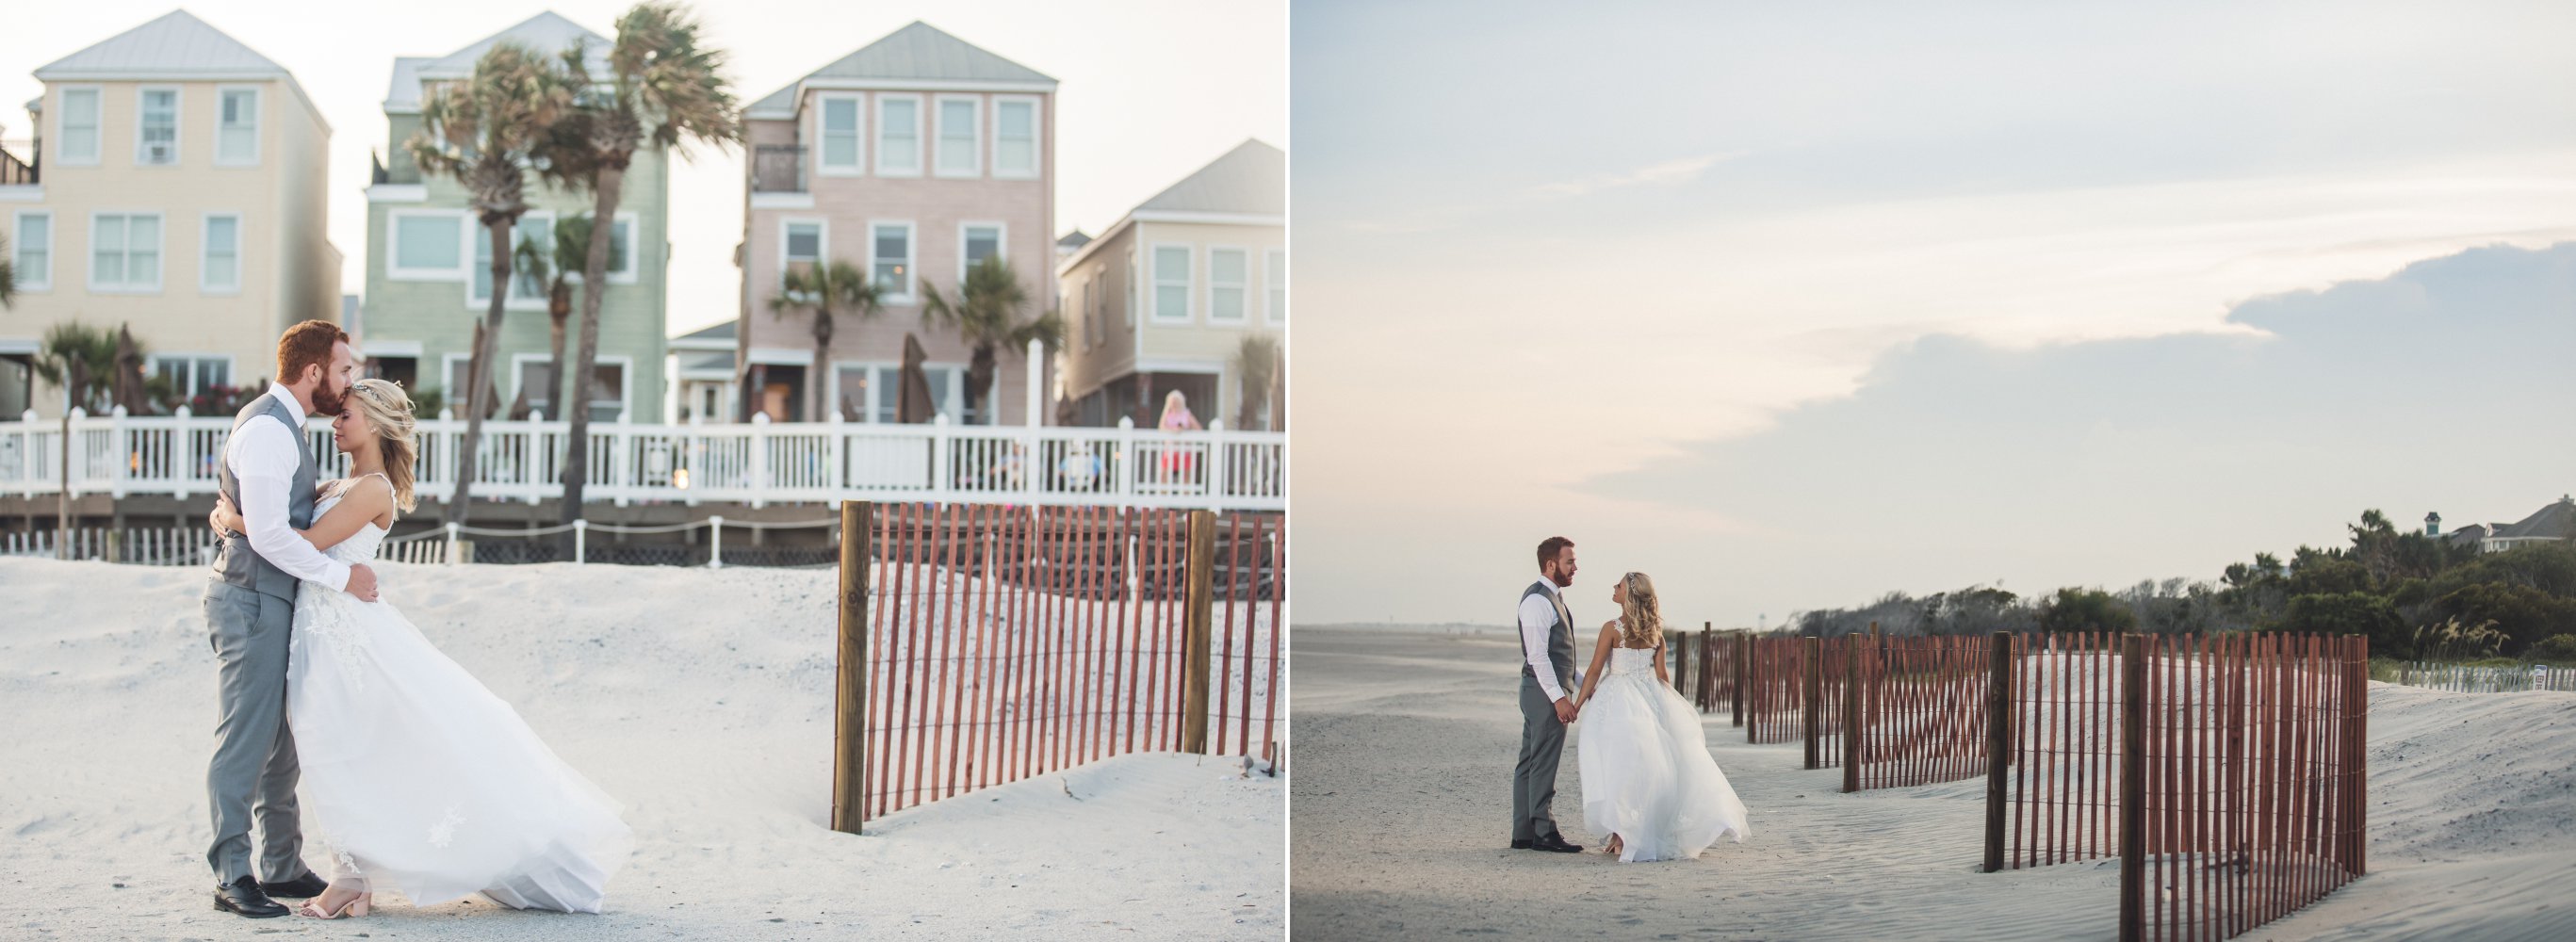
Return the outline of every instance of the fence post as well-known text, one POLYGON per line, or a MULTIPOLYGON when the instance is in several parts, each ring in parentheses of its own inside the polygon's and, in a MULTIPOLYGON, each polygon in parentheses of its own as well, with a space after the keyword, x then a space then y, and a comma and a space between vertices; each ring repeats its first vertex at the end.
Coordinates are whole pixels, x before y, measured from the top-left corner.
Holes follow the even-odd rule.
POLYGON ((2122 638, 2122 736, 2120 774, 2121 797, 2119 839, 2121 859, 2120 878, 2120 939, 2124 942, 2139 942, 2143 937, 2145 910, 2145 780, 2147 765, 2144 758, 2146 710, 2145 695, 2146 660, 2144 636, 2132 632, 2122 638))
POLYGON ((1821 688, 1823 650, 1821 637, 1810 636, 1801 639, 1804 656, 1802 711, 1804 718, 1804 769, 1820 768, 1820 748, 1822 695, 1821 688))
POLYGON ((1184 680, 1183 752, 1205 753, 1207 745, 1207 709, 1211 651, 1212 579, 1215 526, 1215 513, 1200 509, 1189 513, 1185 611, 1187 631, 1182 661, 1184 680))
POLYGON ((1735 661, 1734 665, 1735 683, 1731 700, 1732 726, 1745 727, 1744 707, 1747 687, 1750 681, 1750 636, 1739 628, 1734 632, 1735 661))
POLYGON ((761 498, 771 490, 767 450, 769 420, 766 412, 754 412, 748 442, 750 476, 749 485, 752 489, 749 506, 754 509, 761 509, 765 503, 761 498))
POLYGON ((1227 471, 1227 448, 1225 438, 1226 429, 1222 418, 1207 423, 1209 458, 1205 465, 1205 478, 1210 510, 1223 510, 1225 496, 1224 481, 1227 471))
POLYGON ((1987 707, 1987 773, 1985 837, 1983 872, 1996 872, 2002 868, 2007 815, 2007 768, 2009 756, 2009 726, 2011 710, 2012 635, 2007 631, 1992 632, 1987 707))
POLYGON ((2353 821, 2347 828, 2353 876, 2357 878, 2368 873, 2366 862, 2367 834, 2367 733, 2369 705, 2368 700, 2368 644, 2366 635, 2354 635, 2348 640, 2352 648, 2350 667, 2347 672, 2347 727, 2343 736, 2351 770, 2352 794, 2347 798, 2353 821))
POLYGON ((1671 670, 1672 682, 1677 694, 1689 685, 1689 675, 1686 669, 1688 665, 1688 651, 1686 645, 1679 640, 1687 636, 1685 631, 1669 630, 1665 632, 1665 645, 1672 661, 1671 670))
POLYGON ((446 562, 450 565, 456 565, 462 562, 459 549, 460 535, 460 525, 451 519, 445 523, 446 537, 446 562))
POLYGON ((871 555, 872 501, 847 500, 842 503, 840 523, 837 673, 831 828, 839 833, 860 834, 865 815, 863 773, 866 766, 866 718, 868 563, 871 555))
POLYGON ((711 515, 708 520, 711 532, 709 568, 714 569, 721 568, 721 540, 723 522, 724 518, 719 515, 711 515))
POLYGON ((1864 648, 1858 637, 1847 637, 1847 671, 1844 695, 1843 750, 1843 792, 1850 793, 1860 791, 1860 766, 1868 723, 1864 710, 1864 648))
POLYGON ((575 560, 577 565, 586 564, 586 540, 587 522, 586 518, 578 518, 573 522, 574 542, 576 551, 575 560))

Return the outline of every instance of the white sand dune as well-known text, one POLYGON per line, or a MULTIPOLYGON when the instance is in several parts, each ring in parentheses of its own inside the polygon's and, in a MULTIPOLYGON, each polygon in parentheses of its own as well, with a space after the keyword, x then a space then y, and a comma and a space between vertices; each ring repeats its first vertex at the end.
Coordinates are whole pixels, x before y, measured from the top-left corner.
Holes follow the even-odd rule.
POLYGON ((513 912, 476 898, 426 910, 391 904, 369 919, 327 927, 309 920, 247 921, 211 910, 203 778, 214 718, 214 667, 199 609, 204 571, 0 558, 0 913, 0 939, 235 938, 266 930, 435 939, 843 939, 885 934, 929 938, 1032 929, 1042 937, 1277 938, 1284 928, 1283 784, 1216 759, 1169 755, 1128 756, 929 804, 870 823, 864 837, 827 830, 834 578, 829 571, 544 566, 384 567, 385 594, 448 653, 519 710, 556 751, 625 803, 639 850, 611 884, 607 914, 592 916, 513 912))
MULTIPOLYGON (((1752 839, 1715 845, 1699 861, 1621 865, 1601 854, 1563 855, 1508 850, 1510 774, 1518 743, 1514 634, 1310 628, 1292 629, 1301 681, 1295 706, 1300 749, 1291 832, 1293 937, 1318 940, 1445 937, 1683 939, 2116 939, 2118 864, 2102 860, 1982 875, 1983 780, 1840 795, 1840 769, 1802 770, 1798 744, 1747 745, 1721 712, 1705 720, 1712 751, 1751 811, 1752 839)), ((2565 894, 2576 882, 2576 693, 2452 694, 2372 683, 2370 874, 2302 911, 2243 935, 2242 939, 2576 939, 2576 907, 2565 894)), ((1555 814, 1573 841, 1595 843, 1582 829, 1578 725, 1561 772, 1555 814)))

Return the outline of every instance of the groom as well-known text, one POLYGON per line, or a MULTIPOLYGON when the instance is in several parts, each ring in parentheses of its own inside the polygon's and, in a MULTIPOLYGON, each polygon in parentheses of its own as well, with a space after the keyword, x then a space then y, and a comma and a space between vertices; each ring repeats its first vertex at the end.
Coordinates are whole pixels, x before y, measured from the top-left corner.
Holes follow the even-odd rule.
POLYGON ((203 607, 219 669, 219 721, 207 780, 215 838, 206 858, 218 877, 215 908, 252 918, 280 917, 289 911, 270 897, 311 898, 327 885, 301 861, 296 787, 300 770, 285 715, 287 662, 294 601, 303 580, 339 587, 365 600, 376 599, 376 579, 370 567, 334 562, 295 532, 313 524, 318 464, 303 429, 307 414, 338 414, 359 367, 346 333, 332 323, 316 320, 296 324, 279 340, 277 381, 239 412, 219 468, 219 491, 240 510, 247 533, 222 533, 203 607), (255 817, 261 834, 259 878, 253 874, 250 831, 255 817))
POLYGON ((1556 852, 1579 852, 1584 848, 1564 840, 1550 811, 1566 727, 1577 718, 1572 693, 1578 687, 1571 615, 1559 591, 1571 585, 1577 568, 1573 542, 1555 535, 1539 544, 1537 555, 1541 578, 1522 593, 1518 614, 1523 654, 1519 699, 1524 721, 1523 740, 1514 779, 1512 848, 1556 852))

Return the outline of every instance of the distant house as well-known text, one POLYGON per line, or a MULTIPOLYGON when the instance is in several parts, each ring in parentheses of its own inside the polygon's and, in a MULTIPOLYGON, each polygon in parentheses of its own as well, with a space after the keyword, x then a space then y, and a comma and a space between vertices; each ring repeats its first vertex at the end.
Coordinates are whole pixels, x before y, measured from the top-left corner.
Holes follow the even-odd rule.
POLYGON ((664 405, 673 422, 723 423, 737 414, 735 372, 737 360, 737 321, 727 321, 668 340, 669 362, 666 367, 672 399, 664 405))
POLYGON ((1076 425, 1107 426, 1131 416, 1141 428, 1154 426, 1167 391, 1181 390, 1198 420, 1235 422, 1242 396, 1235 358, 1244 339, 1258 334, 1284 335, 1287 323, 1286 154, 1270 144, 1251 139, 1139 205, 1099 236, 1076 247, 1059 265, 1060 306, 1068 325, 1065 384, 1076 425))
POLYGON ((146 370, 168 380, 177 396, 255 385, 272 374, 277 336, 293 322, 339 317, 341 253, 325 238, 327 197, 324 168, 330 128, 294 77, 283 67, 185 11, 175 11, 34 70, 45 92, 26 106, 34 122, 34 145, 25 156, 0 153, 0 234, 7 235, 19 293, 13 309, 0 311, 0 418, 14 418, 28 409, 59 416, 64 396, 36 394, 28 367, 46 328, 69 320, 112 331, 126 324, 147 351, 146 370))
MULTIPOLYGON (((496 43, 513 42, 551 56, 578 40, 588 44, 592 74, 605 75, 610 39, 547 11, 444 56, 396 58, 383 108, 389 129, 382 161, 369 188, 369 246, 359 343, 373 373, 413 388, 440 390, 450 409, 461 416, 473 331, 490 301, 490 239, 468 207, 468 193, 455 178, 422 174, 405 144, 422 127, 421 104, 436 90, 469 80, 478 59, 496 43)), ((668 154, 648 141, 631 162, 612 234, 612 251, 601 308, 597 365, 589 405, 594 421, 661 422, 665 401, 668 154)), ((493 388, 503 414, 519 401, 553 419, 567 414, 555 398, 547 283, 516 267, 507 291, 493 388)), ((547 187, 530 174, 525 197, 532 209, 518 220, 511 235, 513 243, 534 242, 551 260, 554 222, 586 214, 593 204, 591 196, 547 187)), ((582 293, 573 275, 576 319, 582 293)))
POLYGON ((1026 350, 1000 349, 989 389, 969 391, 965 380, 973 351, 954 330, 924 328, 923 304, 933 289, 953 303, 968 267, 997 255, 1014 270, 1027 299, 1019 321, 1035 321, 1055 295, 1053 261, 1055 79, 921 22, 914 22, 751 103, 745 112, 749 148, 739 325, 740 416, 761 411, 777 421, 896 422, 906 333, 922 343, 932 411, 961 424, 1018 424, 1026 419, 1026 350), (872 319, 837 310, 821 376, 810 376, 815 361, 814 314, 809 308, 772 309, 786 272, 845 261, 877 289, 882 314, 872 319), (824 415, 812 415, 819 384, 824 415))
POLYGON ((2563 496, 2559 501, 2546 506, 2516 523, 2495 525, 2481 541, 2481 548, 2488 552, 2500 552, 2518 547, 2550 542, 2576 540, 2576 496, 2563 496))

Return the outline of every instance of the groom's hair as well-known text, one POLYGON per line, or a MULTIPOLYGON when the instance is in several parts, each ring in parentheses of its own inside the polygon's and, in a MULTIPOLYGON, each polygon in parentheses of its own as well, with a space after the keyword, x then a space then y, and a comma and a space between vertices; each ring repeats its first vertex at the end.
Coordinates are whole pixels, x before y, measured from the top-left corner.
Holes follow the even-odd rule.
POLYGON ((334 345, 349 340, 347 333, 335 323, 319 320, 308 320, 290 327, 280 339, 277 352, 278 383, 290 386, 298 382, 306 365, 320 365, 328 371, 334 345))
POLYGON ((1549 562, 1557 558, 1562 549, 1575 545, 1570 539, 1560 536, 1552 536, 1540 542, 1537 552, 1537 561, 1542 568, 1549 562))

